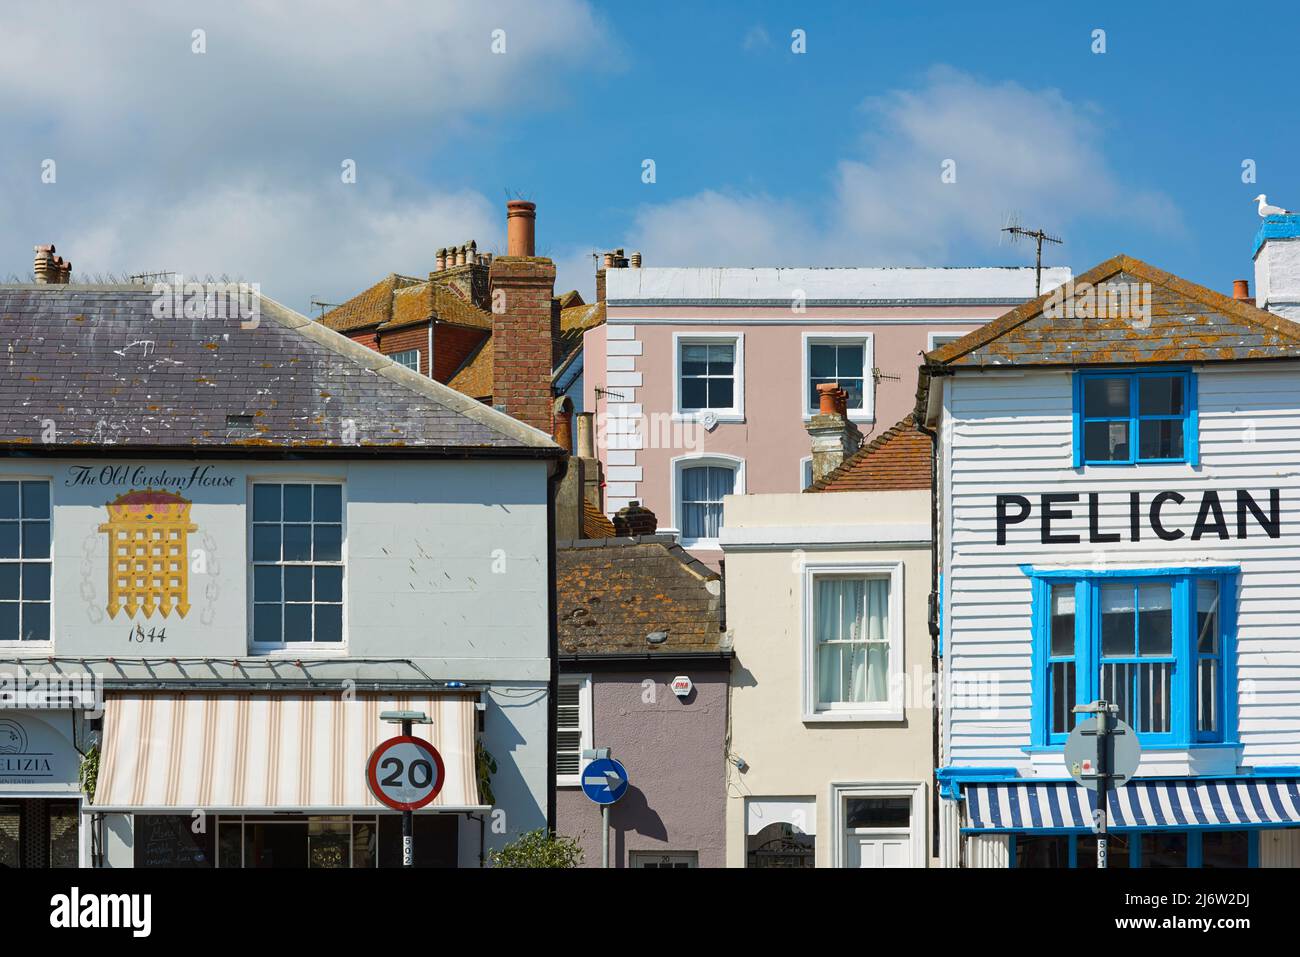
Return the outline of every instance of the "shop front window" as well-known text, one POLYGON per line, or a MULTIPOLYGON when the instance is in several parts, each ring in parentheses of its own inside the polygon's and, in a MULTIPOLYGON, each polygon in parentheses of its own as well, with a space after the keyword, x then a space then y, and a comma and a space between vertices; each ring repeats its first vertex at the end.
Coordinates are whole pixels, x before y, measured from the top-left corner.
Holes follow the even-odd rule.
MULTIPOLYGON (((1181 868, 1243 868, 1257 866, 1259 830, 1220 830, 1188 831, 1162 830, 1139 832, 1111 832, 1108 836, 1108 867, 1158 869, 1181 868)), ((1012 866, 1016 868, 1095 868, 1097 864, 1097 836, 1093 834, 1040 834, 1025 833, 1011 835, 1012 866)))

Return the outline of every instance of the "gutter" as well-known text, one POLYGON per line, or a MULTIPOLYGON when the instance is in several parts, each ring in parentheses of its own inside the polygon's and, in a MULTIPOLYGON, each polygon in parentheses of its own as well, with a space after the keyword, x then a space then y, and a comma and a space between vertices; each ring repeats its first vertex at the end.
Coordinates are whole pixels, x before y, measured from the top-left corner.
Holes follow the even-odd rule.
POLYGON ((547 593, 548 619, 547 653, 549 673, 548 677, 546 787, 546 817, 548 833, 555 834, 558 826, 557 811, 557 739, 559 667, 559 644, 558 623, 556 506, 559 487, 569 468, 568 449, 556 462, 548 480, 547 537, 548 573, 547 593))
POLYGON ((560 459, 568 454, 557 447, 495 447, 491 446, 473 447, 436 446, 418 447, 367 445, 333 447, 242 445, 236 440, 205 446, 149 446, 115 445, 89 442, 79 443, 74 440, 68 443, 50 444, 0 442, 0 453, 15 457, 64 458, 112 457, 121 458, 198 460, 205 459, 228 459, 251 460, 261 459, 292 460, 380 458, 460 460, 489 459, 560 459))

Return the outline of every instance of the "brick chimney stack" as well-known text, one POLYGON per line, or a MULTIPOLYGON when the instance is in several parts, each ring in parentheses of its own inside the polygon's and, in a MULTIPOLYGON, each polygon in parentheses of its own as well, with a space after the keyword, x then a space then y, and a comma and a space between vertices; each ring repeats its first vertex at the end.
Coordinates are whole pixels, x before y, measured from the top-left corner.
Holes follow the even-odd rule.
POLYGON ((657 518, 653 511, 641 505, 639 501, 632 501, 617 512, 612 519, 616 534, 620 537, 634 537, 644 535, 654 535, 657 529, 657 518))
POLYGON ((33 269, 36 283, 41 284, 66 284, 70 282, 72 264, 55 255, 55 247, 52 243, 48 245, 38 245, 33 248, 35 253, 33 269))
POLYGON ((847 415, 847 393, 835 383, 818 384, 819 402, 819 411, 804 425, 812 440, 812 478, 815 483, 839 467, 843 461, 857 451, 862 441, 861 432, 847 415))
POLYGON ((496 408, 550 435, 554 425, 551 382, 553 338, 553 303, 556 268, 551 259, 534 257, 535 203, 516 200, 507 204, 508 255, 492 259, 489 277, 493 324, 493 403, 496 408))

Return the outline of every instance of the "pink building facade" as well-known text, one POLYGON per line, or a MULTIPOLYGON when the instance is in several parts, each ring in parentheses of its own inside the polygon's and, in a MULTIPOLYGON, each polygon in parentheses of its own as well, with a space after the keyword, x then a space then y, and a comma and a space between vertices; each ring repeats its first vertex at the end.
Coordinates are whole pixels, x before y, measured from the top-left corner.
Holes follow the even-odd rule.
MULTIPOLYGON (((850 414, 867 440, 906 416, 914 403, 920 354, 968 332, 1035 294, 1033 268, 626 268, 606 273, 607 323, 585 334, 585 409, 597 412, 598 452, 606 471, 606 506, 611 514, 630 501, 639 501, 658 515, 660 531, 678 535, 682 544, 711 565, 722 556, 717 543, 724 494, 798 492, 810 481, 810 442, 804 424, 814 411, 816 384, 835 380, 850 393, 850 414)), ((1044 269, 1041 287, 1045 292, 1071 278, 1067 268, 1044 269)))

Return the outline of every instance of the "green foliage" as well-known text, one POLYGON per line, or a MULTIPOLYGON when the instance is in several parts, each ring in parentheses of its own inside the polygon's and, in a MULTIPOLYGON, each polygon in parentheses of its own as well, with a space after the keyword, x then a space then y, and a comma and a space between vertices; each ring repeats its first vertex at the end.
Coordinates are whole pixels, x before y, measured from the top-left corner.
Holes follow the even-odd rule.
POLYGON ((492 851, 490 857, 492 866, 502 868, 575 868, 581 865, 584 854, 575 839, 548 833, 544 827, 524 834, 499 850, 492 851))
POLYGON ((489 806, 495 804, 494 795, 491 785, 491 777, 497 770, 497 764, 491 754, 484 747, 480 741, 476 741, 476 766, 478 789, 481 801, 489 806))
POLYGON ((99 769, 100 752, 98 745, 92 747, 83 754, 79 767, 79 780, 82 790, 93 803, 99 769))

